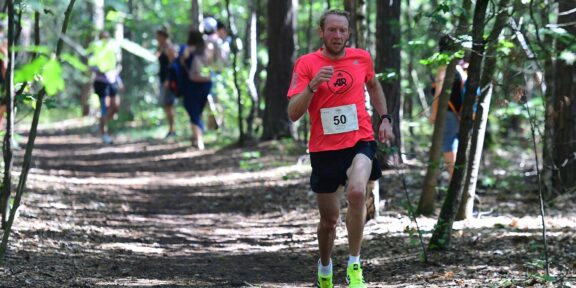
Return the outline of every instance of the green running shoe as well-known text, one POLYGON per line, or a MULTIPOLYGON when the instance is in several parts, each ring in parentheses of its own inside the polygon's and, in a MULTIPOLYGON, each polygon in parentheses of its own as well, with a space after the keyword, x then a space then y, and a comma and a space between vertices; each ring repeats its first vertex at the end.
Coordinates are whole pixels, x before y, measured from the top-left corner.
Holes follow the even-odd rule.
POLYGON ((349 288, 366 288, 367 286, 364 282, 363 276, 362 274, 362 270, 360 266, 360 263, 353 263, 347 267, 347 278, 346 278, 348 285, 349 283, 349 288))
POLYGON ((332 272, 329 276, 323 276, 318 273, 318 277, 317 288, 334 288, 332 280, 333 276, 332 272))

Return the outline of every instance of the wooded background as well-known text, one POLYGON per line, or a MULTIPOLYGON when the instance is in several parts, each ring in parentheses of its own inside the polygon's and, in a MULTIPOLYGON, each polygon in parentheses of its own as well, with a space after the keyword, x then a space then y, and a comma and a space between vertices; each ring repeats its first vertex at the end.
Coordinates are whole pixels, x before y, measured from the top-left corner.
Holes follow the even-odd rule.
MULTIPOLYGON (((545 197, 552 197, 576 191, 576 2, 569 0, 480 0, 330 1, 274 1, 252 0, 245 1, 157 0, 106 0, 79 1, 72 6, 65 0, 30 1, 0 1, 5 21, 5 34, 15 54, 8 59, 10 79, 3 92, 20 107, 19 116, 40 110, 39 102, 46 104, 45 121, 67 117, 89 116, 97 108, 83 51, 102 29, 108 30, 118 40, 127 39, 141 46, 123 49, 121 75, 127 89, 122 95, 120 125, 150 129, 163 123, 162 111, 157 105, 158 62, 146 60, 142 48, 153 52, 156 47, 155 30, 161 26, 169 26, 174 43, 184 43, 189 28, 197 28, 203 17, 212 16, 224 22, 229 29, 232 50, 231 65, 223 72, 224 84, 218 92, 224 115, 224 127, 213 133, 218 140, 244 144, 273 139, 291 138, 305 145, 307 138, 307 117, 294 124, 288 120, 286 95, 295 59, 299 56, 318 49, 321 43, 317 32, 319 16, 328 8, 348 9, 352 15, 352 35, 349 45, 366 49, 372 54, 377 74, 386 95, 397 138, 393 144, 401 153, 390 151, 381 155, 392 168, 402 162, 423 164, 428 169, 417 213, 429 214, 434 203, 440 159, 439 137, 431 137, 443 129, 441 123, 433 127, 426 123, 432 96, 429 89, 437 66, 448 65, 448 82, 459 54, 470 58, 467 104, 462 116, 461 139, 455 173, 450 185, 441 216, 449 228, 457 212, 460 218, 470 217, 482 151, 497 153, 498 149, 516 149, 517 153, 531 153, 541 159, 535 170, 541 171, 545 197), (438 39, 448 34, 457 44, 449 54, 437 54, 438 39), (67 30, 61 30, 68 6, 72 8, 67 30), (472 108, 475 101, 479 107, 474 118, 472 108), (479 88, 482 95, 477 98, 473 95, 479 88)), ((7 160, 4 187, 10 186, 7 160)), ((15 117, 9 113, 8 138, 15 117)), ((449 229, 435 236, 449 240, 449 229)), ((491 178, 484 174, 483 185, 490 185, 491 178)), ((505 170, 506 159, 502 159, 502 166, 505 170)), ((11 157, 5 151, 5 161, 11 157)))

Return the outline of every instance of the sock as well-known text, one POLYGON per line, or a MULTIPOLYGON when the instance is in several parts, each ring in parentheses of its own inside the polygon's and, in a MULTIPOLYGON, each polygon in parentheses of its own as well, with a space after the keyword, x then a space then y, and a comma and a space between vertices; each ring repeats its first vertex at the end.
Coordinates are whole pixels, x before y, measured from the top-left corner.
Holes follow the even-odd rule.
POLYGON ((323 276, 328 276, 332 274, 332 260, 330 259, 329 265, 325 266, 321 263, 321 260, 318 261, 318 270, 320 275, 323 276))
POLYGON ((360 261, 360 256, 358 255, 359 256, 354 256, 350 255, 349 258, 348 262, 348 266, 349 266, 353 263, 359 263, 360 261))

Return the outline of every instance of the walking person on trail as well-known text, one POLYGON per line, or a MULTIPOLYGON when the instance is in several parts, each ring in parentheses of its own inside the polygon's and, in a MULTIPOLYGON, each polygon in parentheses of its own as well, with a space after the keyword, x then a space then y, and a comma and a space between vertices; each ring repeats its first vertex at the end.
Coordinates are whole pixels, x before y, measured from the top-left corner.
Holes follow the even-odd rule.
MULTIPOLYGON (((461 59, 456 66, 456 71, 450 92, 450 97, 448 105, 443 133, 442 144, 443 155, 450 177, 452 176, 456 159, 456 154, 458 149, 459 139, 460 111, 461 113, 465 92, 465 83, 467 79, 467 73, 468 63, 461 59)), ((437 69, 435 80, 432 86, 434 96, 429 119, 430 124, 435 123, 438 110, 439 99, 444 82, 446 66, 442 66, 437 69)), ((439 53, 445 52, 450 42, 450 37, 446 35, 441 38, 439 44, 439 53)))
POLYGON ((172 62, 176 59, 177 53, 176 48, 170 39, 169 33, 167 27, 162 27, 156 31, 156 37, 158 44, 156 55, 159 61, 159 78, 160 82, 159 89, 160 92, 159 97, 159 103, 165 112, 166 118, 169 128, 168 132, 165 138, 168 139, 176 136, 174 123, 175 119, 175 115, 174 106, 177 101, 177 96, 169 89, 168 74, 168 69, 172 62))
POLYGON ((378 135, 380 142, 386 142, 394 139, 390 117, 388 113, 385 96, 381 86, 376 78, 370 54, 364 50, 346 47, 350 34, 350 21, 348 12, 340 10, 328 10, 320 18, 319 33, 324 46, 316 51, 302 56, 296 61, 290 87, 287 94, 289 99, 288 113, 291 120, 296 121, 308 111, 311 123, 309 148, 312 171, 310 179, 311 189, 316 193, 320 217, 317 232, 320 256, 318 263, 318 287, 333 287, 332 261, 331 256, 339 220, 340 204, 337 191, 339 186, 346 185, 348 208, 346 218, 349 254, 346 279, 350 288, 360 288, 367 287, 363 279, 360 256, 366 210, 365 200, 367 181, 381 178, 381 171, 375 155, 377 146, 374 137, 370 116, 365 107, 364 88, 368 91, 374 110, 380 117, 378 135))
POLYGON ((108 133, 108 124, 114 117, 119 110, 120 98, 117 94, 119 89, 123 90, 123 84, 119 76, 120 69, 118 66, 118 61, 117 54, 119 50, 118 45, 109 36, 109 32, 103 31, 99 35, 99 40, 92 43, 87 52, 91 55, 88 61, 90 67, 95 74, 93 86, 94 92, 98 95, 101 109, 100 122, 100 131, 103 144, 112 144, 113 140, 108 133))
POLYGON ((192 132, 193 136, 192 143, 200 150, 204 150, 204 143, 203 138, 204 124, 202 120, 202 113, 206 104, 212 85, 211 74, 214 61, 213 55, 206 50, 206 43, 203 38, 202 33, 196 30, 191 30, 188 35, 187 45, 180 60, 180 63, 186 74, 183 92, 184 96, 183 104, 190 118, 192 132))
POLYGON ((212 82, 212 86, 208 100, 209 109, 208 122, 208 127, 212 129, 218 129, 223 123, 223 110, 222 105, 219 104, 219 98, 218 91, 224 91, 224 82, 222 78, 222 71, 230 64, 229 62, 230 48, 229 39, 226 27, 223 22, 212 17, 206 17, 203 22, 207 53, 214 59, 213 71, 211 72, 212 82))

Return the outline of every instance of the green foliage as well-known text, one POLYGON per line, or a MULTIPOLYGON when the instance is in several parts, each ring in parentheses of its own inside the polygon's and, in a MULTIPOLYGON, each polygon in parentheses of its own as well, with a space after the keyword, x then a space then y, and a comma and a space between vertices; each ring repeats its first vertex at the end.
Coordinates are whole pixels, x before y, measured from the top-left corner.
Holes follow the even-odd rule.
POLYGON ((38 57, 31 62, 16 70, 14 76, 14 82, 17 83, 29 82, 33 81, 40 72, 44 66, 50 60, 44 55, 38 57))
POLYGON ((41 75, 42 75, 44 87, 45 87, 47 95, 51 96, 56 94, 64 89, 64 81, 61 76, 62 70, 60 63, 54 59, 50 59, 43 68, 41 75))
POLYGON ((503 55, 509 55, 515 46, 513 42, 507 39, 501 39, 498 43, 497 52, 503 55))

